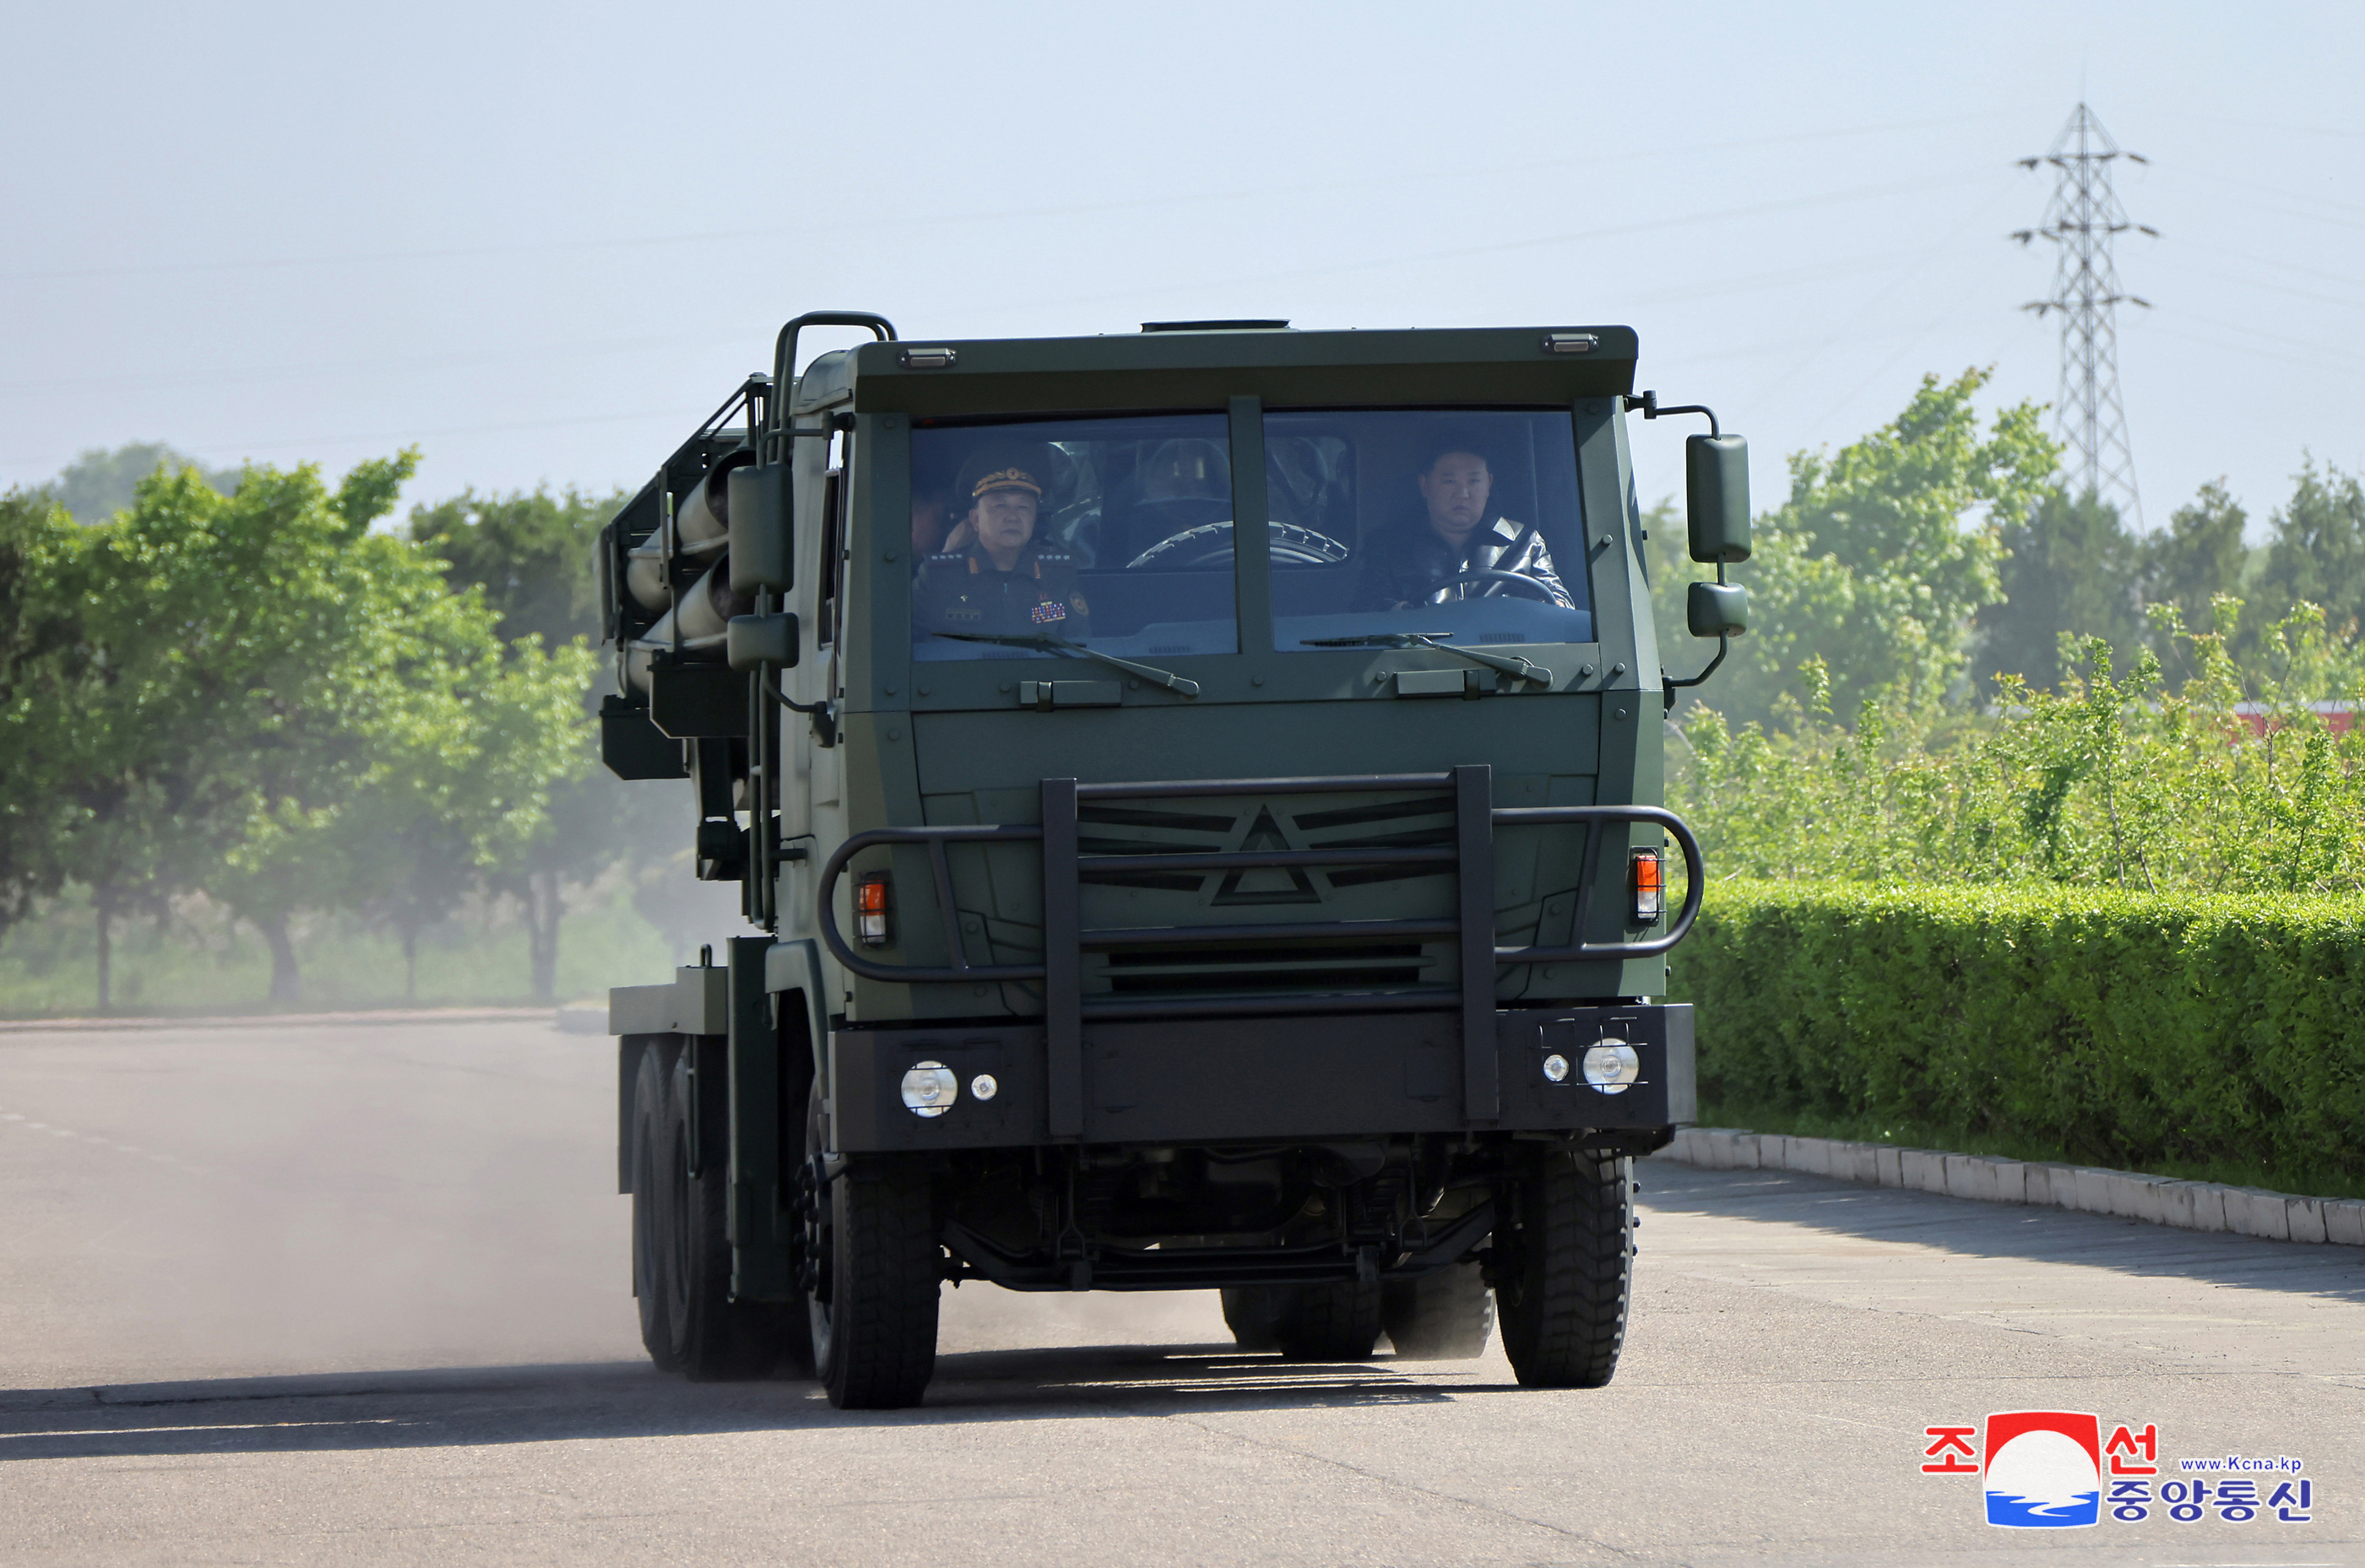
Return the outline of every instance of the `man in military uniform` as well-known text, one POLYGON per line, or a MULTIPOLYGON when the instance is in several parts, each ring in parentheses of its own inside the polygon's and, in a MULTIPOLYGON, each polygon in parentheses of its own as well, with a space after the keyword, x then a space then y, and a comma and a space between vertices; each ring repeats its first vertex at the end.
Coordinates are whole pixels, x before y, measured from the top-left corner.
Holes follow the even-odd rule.
POLYGON ((1368 541, 1351 595, 1351 606, 1357 610, 1387 610, 1485 596, 1520 594, 1518 587, 1485 580, 1445 586, 1464 574, 1487 570, 1516 574, 1534 581, 1539 592, 1522 595, 1572 609, 1573 600, 1555 573, 1550 552, 1534 526, 1491 514, 1492 474, 1486 457, 1469 436, 1448 431, 1430 442, 1417 483, 1422 505, 1417 520, 1379 532, 1368 541))
POLYGON ((1071 555, 1042 548, 1035 536, 1052 467, 1047 450, 1020 447, 982 450, 964 465, 953 493, 953 507, 967 504, 964 547, 929 556, 922 565, 914 589, 913 629, 915 641, 925 642, 937 633, 973 633, 1001 635, 1048 635, 1080 643, 1089 636, 1089 610, 1071 555))

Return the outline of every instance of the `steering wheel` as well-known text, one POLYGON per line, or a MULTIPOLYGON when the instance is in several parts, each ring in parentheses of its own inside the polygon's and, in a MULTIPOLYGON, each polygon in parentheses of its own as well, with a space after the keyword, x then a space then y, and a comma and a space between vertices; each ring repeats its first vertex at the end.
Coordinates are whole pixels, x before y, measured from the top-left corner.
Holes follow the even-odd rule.
MULTIPOLYGON (((1234 558, 1233 522, 1226 521, 1188 529, 1160 541, 1126 564, 1126 570, 1177 570, 1205 569, 1231 566, 1234 558)), ((1271 557, 1275 566, 1298 566, 1334 565, 1348 558, 1349 547, 1331 537, 1294 524, 1268 522, 1271 557)))
POLYGON ((1454 587, 1483 583, 1498 586, 1548 603, 1557 603, 1550 588, 1535 578, 1522 574, 1490 568, 1480 568, 1463 572, 1453 577, 1431 583, 1425 593, 1431 595, 1454 587))

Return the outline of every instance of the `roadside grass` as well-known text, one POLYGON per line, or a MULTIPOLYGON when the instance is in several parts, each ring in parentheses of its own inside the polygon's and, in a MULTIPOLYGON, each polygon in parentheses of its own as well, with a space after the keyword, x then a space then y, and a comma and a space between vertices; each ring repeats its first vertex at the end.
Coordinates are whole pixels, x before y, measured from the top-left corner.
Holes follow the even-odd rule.
MULTIPOLYGON (((2036 1139, 1893 1117, 1852 1116, 1751 1103, 1730 1098, 1716 1100, 1702 1096, 1698 1126, 1887 1145, 2028 1161, 2052 1161, 2089 1167, 2102 1163, 2036 1139)), ((2201 1161, 2158 1159, 2135 1167, 2138 1173, 2259 1188, 2302 1196, 2365 1198, 2365 1178, 2328 1169, 2222 1159, 2201 1161)))

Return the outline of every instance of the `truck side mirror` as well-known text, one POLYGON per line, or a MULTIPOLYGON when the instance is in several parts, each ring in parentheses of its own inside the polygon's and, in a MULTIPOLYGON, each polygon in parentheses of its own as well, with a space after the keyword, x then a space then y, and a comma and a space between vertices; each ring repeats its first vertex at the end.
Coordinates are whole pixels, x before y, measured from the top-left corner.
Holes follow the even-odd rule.
POLYGON ((730 586, 734 593, 750 596, 764 590, 785 591, 792 586, 792 546, 788 491, 790 465, 786 463, 735 467, 726 476, 730 543, 730 586))
POLYGON ((1686 442, 1689 553, 1693 561, 1723 565, 1746 561, 1751 554, 1751 526, 1746 441, 1737 434, 1691 435, 1686 442))
POLYGON ((768 615, 745 615, 730 618, 725 626, 725 649, 728 666, 734 670, 794 667, 800 657, 798 617, 791 612, 779 612, 768 615))
POLYGON ((1687 595, 1687 623, 1693 637, 1707 638, 1743 634, 1747 629, 1747 590, 1739 585, 1700 581, 1690 584, 1687 595))

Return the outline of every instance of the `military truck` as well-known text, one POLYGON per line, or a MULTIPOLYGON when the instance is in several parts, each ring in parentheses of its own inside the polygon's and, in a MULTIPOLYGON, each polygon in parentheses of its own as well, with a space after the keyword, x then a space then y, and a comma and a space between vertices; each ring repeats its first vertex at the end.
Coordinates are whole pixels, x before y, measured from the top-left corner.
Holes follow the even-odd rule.
POLYGON ((598 549, 617 689, 600 715, 607 766, 625 779, 688 779, 699 877, 737 882, 756 935, 732 938, 667 984, 619 988, 619 1187, 633 1197, 633 1282, 648 1352, 696 1380, 801 1369, 842 1408, 920 1401, 933 1372, 940 1294, 947 1282, 1017 1291, 1219 1291, 1242 1348, 1306 1361, 1476 1355, 1499 1319, 1501 1342, 1522 1383, 1597 1386, 1621 1348, 1633 1250, 1631 1162, 1696 1114, 1689 1008, 1665 1002, 1665 958, 1701 901, 1699 849, 1662 804, 1662 711, 1707 674, 1670 673, 1661 655, 1646 580, 1626 416, 1707 415, 1687 441, 1689 549, 1718 581, 1693 585, 1688 628, 1719 659, 1746 612, 1722 568, 1749 554, 1745 445, 1704 410, 1633 396, 1636 334, 1621 327, 1301 332, 1272 320, 1151 324, 1139 333, 1044 340, 903 341, 883 317, 820 311, 790 321, 767 374, 751 375, 611 521, 598 549), (820 326, 871 335, 800 367, 800 337, 820 326))

